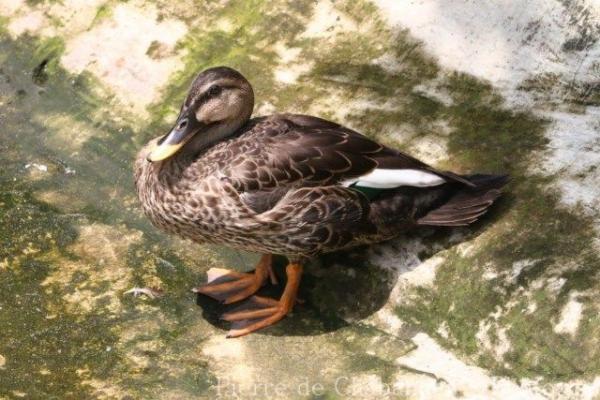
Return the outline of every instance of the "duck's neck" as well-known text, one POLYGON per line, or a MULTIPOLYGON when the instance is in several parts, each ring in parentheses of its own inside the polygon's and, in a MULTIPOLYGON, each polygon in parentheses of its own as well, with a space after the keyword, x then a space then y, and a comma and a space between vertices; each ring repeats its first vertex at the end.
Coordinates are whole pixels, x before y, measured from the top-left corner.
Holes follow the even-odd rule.
POLYGON ((176 156, 182 161, 185 160, 195 160, 202 151, 212 146, 233 135, 241 129, 247 122, 249 118, 243 118, 245 119, 233 120, 228 122, 224 121, 216 123, 201 133, 194 136, 180 151, 176 156))

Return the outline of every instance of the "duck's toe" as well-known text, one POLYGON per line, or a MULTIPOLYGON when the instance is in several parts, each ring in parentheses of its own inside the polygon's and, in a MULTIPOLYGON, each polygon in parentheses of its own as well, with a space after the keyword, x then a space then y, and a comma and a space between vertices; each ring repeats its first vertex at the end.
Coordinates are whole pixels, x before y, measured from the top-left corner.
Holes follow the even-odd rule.
POLYGON ((242 300, 250 296, 260 289, 264 282, 262 278, 253 273, 243 273, 221 269, 214 268, 208 271, 208 283, 192 289, 194 292, 206 295, 227 304, 242 300))
POLYGON ((240 337, 263 328, 274 324, 285 317, 291 311, 292 307, 289 303, 259 296, 253 296, 233 311, 224 314, 221 318, 232 323, 232 329, 228 332, 227 337, 230 338, 240 337))
POLYGON ((258 291, 269 277, 274 283, 274 274, 272 268, 272 255, 263 255, 257 265, 254 273, 244 273, 218 268, 211 268, 207 273, 208 277, 207 284, 201 286, 193 289, 194 292, 203 294, 228 304, 233 303, 248 298, 258 291))
POLYGON ((297 296, 302 270, 302 266, 298 264, 290 263, 286 268, 287 279, 286 286, 282 295, 278 301, 273 299, 259 296, 253 296, 233 311, 223 315, 222 319, 233 322, 233 326, 227 335, 228 338, 233 338, 245 335, 263 328, 274 324, 285 317, 292 309, 297 300, 297 296))

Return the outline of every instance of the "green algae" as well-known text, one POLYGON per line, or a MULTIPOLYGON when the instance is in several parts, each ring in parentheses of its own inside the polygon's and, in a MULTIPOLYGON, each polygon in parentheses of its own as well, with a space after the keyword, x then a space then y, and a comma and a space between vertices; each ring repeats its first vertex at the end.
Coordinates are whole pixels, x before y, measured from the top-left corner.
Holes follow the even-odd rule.
POLYGON ((91 396, 92 388, 81 383, 77 370, 94 365, 95 374, 102 376, 116 364, 118 355, 105 351, 115 340, 108 322, 98 315, 78 316, 68 314, 63 305, 40 285, 57 266, 53 261, 57 253, 64 257, 69 256, 65 249, 77 238, 72 219, 46 204, 41 203, 31 196, 22 182, 11 179, 10 171, 4 170, 0 177, 3 189, 0 198, 3 210, 0 214, 0 257, 3 261, 0 270, 1 287, 0 296, 0 323, 3 327, 0 336, 0 352, 6 359, 5 371, 0 374, 0 394, 10 396, 16 392, 22 392, 33 398, 43 397, 51 393, 64 398, 74 398, 78 396, 91 396))
MULTIPOLYGON (((592 376, 598 372, 597 355, 597 337, 584 335, 577 341, 553 332, 553 326, 571 291, 593 290, 598 287, 598 271, 600 260, 591 250, 594 234, 590 221, 558 205, 557 196, 547 186, 548 180, 527 172, 532 152, 543 149, 547 141, 543 135, 545 122, 527 113, 510 111, 502 108, 501 99, 487 86, 467 77, 454 75, 448 83, 456 103, 446 111, 455 129, 448 141, 449 159, 469 170, 509 172, 512 180, 507 196, 488 221, 496 221, 496 225, 490 227, 478 226, 491 231, 475 255, 463 256, 452 250, 446 254, 448 260, 439 268, 433 288, 416 289, 417 298, 397 308, 399 315, 410 320, 446 345, 460 350, 472 360, 500 374, 520 378, 541 376, 548 379, 566 380, 583 376, 592 376), (499 326, 507 329, 511 349, 499 360, 483 348, 477 337, 480 322, 485 321, 498 309, 505 313, 499 320, 499 326), (524 294, 522 290, 543 296, 533 314, 523 313, 525 305, 507 306, 524 294), (542 282, 553 277, 566 281, 554 298, 544 290, 531 288, 535 282, 542 282), (521 271, 514 282, 505 277, 513 265, 523 259, 533 260, 533 265, 521 271), (496 278, 486 279, 482 276, 490 265, 498 273, 496 278), (437 331, 442 322, 447 324, 450 338, 444 337, 437 331), (579 264, 574 268, 563 268, 572 263, 579 264)), ((598 329, 593 323, 579 329, 598 329)))
POLYGON ((95 26, 108 19, 113 15, 113 11, 111 2, 107 2, 103 4, 98 8, 90 26, 90 29, 95 26))
MULTIPOLYGON (((0 348, 8 373, 0 373, 2 395, 12 396, 20 392, 32 397, 67 398, 92 398, 139 392, 143 385, 137 375, 121 377, 130 354, 129 347, 120 344, 123 333, 134 322, 142 330, 162 314, 161 307, 175 319, 165 327, 176 325, 177 318, 199 322, 201 317, 194 306, 188 285, 200 279, 200 272, 194 269, 199 252, 188 253, 150 228, 137 209, 123 206, 123 202, 133 198, 132 187, 128 185, 119 192, 114 185, 124 179, 131 183, 131 159, 136 149, 129 136, 126 141, 108 132, 117 132, 132 136, 132 127, 115 122, 101 106, 107 104, 106 99, 98 97, 94 79, 87 76, 71 76, 55 64, 46 63, 44 82, 34 81, 36 68, 42 60, 58 56, 64 47, 61 41, 54 39, 39 42, 29 36, 14 42, 3 35, 0 41, 2 51, 1 93, 4 104, 2 115, 6 135, 3 141, 0 203, 2 208, 1 245, 2 305, 0 317, 3 327, 0 348), (115 297, 114 284, 124 289, 138 283, 142 286, 152 283, 171 291, 148 318, 135 319, 139 300, 115 297), (72 124, 79 128, 78 133, 89 138, 73 152, 73 141, 65 142, 61 136, 73 129, 72 124), (155 273, 154 257, 168 260, 178 268, 168 274, 155 273), (112 230, 126 232, 118 240, 135 242, 121 245, 105 224, 112 224, 112 230), (124 252, 125 258, 112 260, 108 266, 104 257, 112 257, 110 251, 124 252), (187 286, 178 291, 172 290, 172 283, 184 282, 187 286), (94 182, 93 190, 81 191, 87 186, 85 182, 94 182), (89 242, 91 234, 101 243, 89 242), (52 199, 52 206, 39 199, 52 199), (144 236, 138 235, 139 229, 148 231, 144 236), (59 120, 64 126, 51 123, 59 120), (129 271, 136 271, 128 279, 129 271)), ((202 360, 189 364, 197 379, 191 392, 201 393, 211 378, 202 360)), ((176 386, 179 378, 171 378, 170 369, 149 367, 144 373, 148 379, 176 386)), ((204 263, 211 264, 211 253, 203 253, 204 263)), ((130 341, 133 347, 145 341, 142 337, 130 341)))
MULTIPOLYGON (((169 127, 194 75, 205 67, 224 64, 240 69, 255 86, 258 107, 270 104, 278 111, 311 112, 339 120, 384 143, 410 151, 420 138, 434 136, 447 143, 449 157, 439 166, 462 171, 510 172, 513 180, 507 197, 468 238, 475 239, 488 229, 491 235, 474 255, 464 255, 452 249, 444 253, 448 259, 439 268, 433 289, 415 289, 415 300, 397 307, 398 315, 478 365, 514 378, 535 377, 562 380, 596 373, 598 319, 588 306, 575 339, 554 333, 552 324, 571 292, 597 289, 598 258, 588 250, 592 231, 587 222, 558 206, 556 196, 545 187, 549 181, 527 173, 531 154, 545 147, 545 122, 527 112, 514 112, 503 108, 502 98, 487 84, 467 75, 444 71, 407 32, 388 30, 371 3, 360 1, 336 2, 332 7, 363 28, 360 32, 346 31, 329 39, 302 35, 315 10, 315 3, 291 1, 253 1, 173 5, 159 1, 161 15, 185 20, 191 29, 175 50, 184 52, 183 68, 172 76, 160 102, 149 106, 150 122, 126 113, 99 80, 87 73, 74 76, 61 69, 59 61, 65 47, 62 39, 19 38, 16 42, 2 36, 0 63, 14 91, 9 98, 6 146, 14 149, 0 156, 9 165, 0 175, 4 181, 19 176, 18 184, 2 193, 2 208, 10 210, 9 223, 0 228, 5 259, 34 242, 33 252, 3 268, 2 291, 7 303, 0 320, 11 327, 3 333, 10 343, 0 351, 15 374, 0 384, 8 397, 14 391, 59 398, 82 394, 88 397, 154 398, 176 394, 177 398, 210 397, 222 372, 218 369, 225 361, 204 356, 202 349, 208 340, 225 332, 206 322, 189 291, 211 266, 250 267, 251 258, 182 244, 152 229, 138 211, 131 181, 131 160, 142 143, 169 127), (159 285, 166 293, 162 298, 149 300, 123 296, 102 296, 116 282, 96 273, 100 258, 77 253, 82 225, 103 224, 119 232, 142 232, 142 236, 127 245, 116 270, 127 287, 159 285), (504 311, 498 323, 506 329, 512 346, 501 361, 477 342, 478 324, 499 308, 504 311), (278 45, 299 49, 298 62, 311 65, 292 83, 279 82, 272 71, 280 65, 278 45), (27 161, 45 162, 51 174, 38 177, 23 176, 23 164, 17 154, 27 154, 27 161), (60 280, 42 289, 41 284, 68 261, 79 265, 62 287, 60 280), (520 296, 520 286, 530 291, 539 308, 533 317, 520 312, 526 302, 504 307, 520 296), (65 299, 86 288, 95 297, 93 313, 77 307, 65 299), (567 280, 556 296, 531 285, 552 276, 567 280), (536 261, 511 283, 501 276, 525 256, 536 261), (25 385, 32 359, 19 350, 29 348, 43 367, 34 374, 33 389, 25 385), (57 190, 68 198, 55 207, 40 200, 40 194, 57 190), (448 101, 417 90, 424 83, 450 96, 448 101), (561 266, 572 261, 570 254, 582 254, 578 266, 564 271, 561 266), (85 137, 74 151, 72 125, 85 137), (500 276, 489 280, 481 278, 489 264, 500 276), (390 134, 400 128, 410 131, 408 141, 390 134), (437 130, 440 120, 449 124, 451 133, 441 135, 437 130), (437 333, 442 323, 448 325, 449 339, 437 333), (339 116, 340 102, 349 104, 346 114, 339 116), (34 336, 13 340, 24 332, 34 332, 34 336), (364 105, 353 105, 355 99, 364 99, 364 105), (31 309, 31 303, 48 305, 31 309)), ((308 304, 280 324, 245 341, 248 365, 265 370, 268 378, 295 379, 298 372, 289 367, 289 356, 298 361, 315 352, 316 366, 331 366, 325 382, 328 392, 311 398, 343 398, 332 389, 337 374, 375 373, 387 384, 400 369, 393 361, 411 348, 406 340, 354 322, 371 314, 384 305, 394 282, 391 273, 374 268, 365 257, 353 253, 330 255, 309 267, 303 288, 308 304), (354 269, 356 277, 348 275, 348 265, 354 269), (323 348, 331 348, 331 354, 319 354, 323 348)), ((111 18, 111 2, 100 7, 92 25, 111 18)), ((497 332, 489 332, 496 343, 497 332)))

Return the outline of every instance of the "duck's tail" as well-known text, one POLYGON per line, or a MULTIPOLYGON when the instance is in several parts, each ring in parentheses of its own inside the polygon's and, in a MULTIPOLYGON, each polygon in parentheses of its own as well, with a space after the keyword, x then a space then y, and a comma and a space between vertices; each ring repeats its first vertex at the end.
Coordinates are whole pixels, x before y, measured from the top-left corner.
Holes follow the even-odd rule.
POLYGON ((451 197, 441 206, 430 211, 425 215, 417 220, 417 225, 442 226, 466 226, 478 220, 478 218, 487 212, 489 208, 501 194, 501 189, 509 180, 508 175, 489 175, 478 174, 464 177, 475 185, 474 187, 468 187, 466 186, 451 197))

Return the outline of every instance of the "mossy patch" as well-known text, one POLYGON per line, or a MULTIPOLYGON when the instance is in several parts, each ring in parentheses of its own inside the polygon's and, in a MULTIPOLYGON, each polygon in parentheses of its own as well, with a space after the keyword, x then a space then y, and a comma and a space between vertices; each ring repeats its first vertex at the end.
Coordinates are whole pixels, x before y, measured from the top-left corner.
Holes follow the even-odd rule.
MULTIPOLYGON (((592 251, 594 234, 589 221, 558 204, 556 194, 547 187, 547 179, 528 172, 532 153, 543 148, 547 141, 543 136, 545 122, 528 113, 510 111, 502 108, 501 99, 487 86, 468 77, 452 75, 448 83, 455 104, 446 111, 455 130, 449 137, 449 165, 458 163, 468 170, 509 172, 513 181, 506 196, 489 219, 476 227, 477 231, 486 231, 478 241, 475 252, 466 256, 453 250, 446 252, 447 261, 439 268, 433 288, 415 288, 415 298, 398 307, 398 315, 413 322, 446 345, 460 350, 473 361, 498 373, 517 378, 534 377, 562 380, 595 375, 598 371, 597 337, 584 335, 577 341, 554 332, 553 327, 568 296, 573 291, 593 292, 598 286, 599 257, 592 251), (496 322, 508 332, 511 347, 501 360, 497 360, 477 339, 480 322, 488 320, 499 310, 502 317, 496 322), (514 280, 509 278, 511 267, 523 259, 536 260, 531 266, 520 271, 514 280), (538 306, 534 313, 526 313, 528 302, 521 297, 525 295, 538 306), (554 278, 565 283, 553 293, 550 283, 554 278), (442 336, 437 329, 443 323, 447 324, 449 337, 442 336), (483 278, 490 267, 495 273, 495 277, 483 278)), ((583 329, 595 330, 599 327, 592 322, 583 329)))
POLYGON ((96 25, 109 18, 113 15, 113 11, 111 2, 107 2, 107 3, 102 4, 97 10, 93 20, 91 24, 90 25, 90 29, 96 25))
MULTIPOLYGON (((519 85, 519 89, 530 93, 536 100, 551 104, 556 107, 569 108, 572 113, 579 113, 583 112, 583 106, 600 106, 600 82, 597 80, 582 81, 569 79, 557 73, 548 73, 535 75, 525 80, 519 85)), ((598 75, 600 72, 600 64, 595 64, 591 69, 593 75, 598 75)))
MULTIPOLYGON (((201 281, 210 266, 249 268, 253 261, 248 256, 179 242, 159 233, 141 216, 133 188, 131 162, 139 146, 169 128, 195 74, 206 67, 225 64, 238 69, 248 77, 256 89, 257 106, 280 111, 311 113, 337 120, 389 145, 412 151, 423 137, 446 143, 448 157, 437 166, 464 172, 510 172, 514 181, 488 220, 473 229, 477 250, 466 255, 454 249, 445 251, 448 260, 440 267, 433 288, 414 289, 413 300, 398 307, 398 315, 477 364, 514 377, 544 377, 563 380, 598 372, 597 334, 599 323, 591 303, 597 284, 598 258, 589 250, 591 234, 588 222, 557 206, 556 196, 546 189, 547 180, 527 173, 531 154, 545 146, 545 122, 529 113, 506 110, 501 97, 489 85, 466 75, 444 71, 406 31, 390 30, 377 15, 374 5, 364 1, 331 2, 331 10, 358 30, 335 24, 331 35, 305 35, 305 27, 315 18, 316 4, 309 1, 232 1, 224 3, 158 1, 161 18, 179 18, 188 22, 190 29, 178 46, 184 55, 182 69, 171 78, 160 101, 149 107, 150 121, 128 113, 99 79, 88 73, 73 76, 59 66, 64 47, 62 38, 41 40, 24 36, 15 41, 3 34, 0 40, 0 87, 5 88, 2 121, 6 135, 1 146, 3 193, 0 200, 6 223, 0 229, 3 241, 0 268, 3 303, 0 319, 8 325, 0 352, 16 375, 2 382, 3 396, 18 391, 46 397, 95 396, 196 398, 213 394, 226 362, 202 353, 208 340, 225 334, 205 321, 189 289, 201 281), (116 274, 127 270, 120 287, 159 285, 166 292, 162 298, 101 297, 112 281, 94 270, 102 266, 101 250, 82 255, 80 229, 97 224, 119 232, 142 232, 141 236, 118 251, 116 274), (479 324, 500 308, 498 321, 506 330, 511 346, 500 361, 476 341, 479 324), (585 315, 574 338, 554 333, 553 324, 572 291, 581 292, 585 315), (287 64, 306 65, 292 82, 280 82, 273 72, 283 66, 281 49, 296 49, 287 64), (73 308, 68 301, 84 287, 96 298, 94 310, 73 308), (61 266, 69 269, 65 283, 42 290, 41 284, 61 266), (513 280, 505 279, 513 263, 524 258, 536 260, 513 280), (524 291, 539 306, 534 317, 519 311, 530 304, 519 297, 524 291), (543 285, 550 278, 565 280, 557 292, 543 285), (44 164, 48 171, 24 171, 24 163, 44 164), (32 358, 43 366, 29 381, 32 358), (448 338, 437 333, 440 325, 447 326, 448 338), (491 280, 483 277, 490 267, 497 276, 491 280)), ((365 258, 348 253, 326 256, 306 274, 307 305, 278 326, 247 339, 248 366, 264 372, 267 380, 299 378, 291 357, 309 368, 313 377, 321 378, 326 369, 327 394, 314 398, 337 398, 332 387, 338 374, 373 374, 387 384, 398 370, 393 360, 409 348, 406 341, 356 322, 384 304, 392 283, 389 273, 376 270, 365 258)), ((110 16, 112 2, 98 9, 95 24, 110 16)), ((148 55, 160 58, 159 43, 149 47, 148 55)), ((116 245, 114 235, 105 234, 111 245, 116 245)))
POLYGON ((171 352, 168 344, 187 332, 186 341, 195 342, 195 324, 203 324, 189 288, 201 279, 200 271, 220 262, 211 250, 199 247, 190 249, 161 235, 142 218, 135 204, 131 174, 131 161, 136 148, 133 144, 131 121, 126 113, 114 113, 106 106, 113 103, 96 79, 86 74, 74 76, 64 71, 58 62, 63 46, 59 39, 40 41, 27 36, 15 41, 2 34, 0 41, 2 68, 0 72, 0 98, 3 103, 2 122, 6 134, 3 138, 0 204, 0 254, 1 296, 0 319, 2 326, 0 353, 11 374, 0 374, 1 397, 23 392, 33 398, 88 398, 150 394, 142 389, 148 386, 136 372, 142 359, 149 361, 142 374, 151 382, 162 382, 168 390, 190 380, 189 397, 206 389, 212 379, 203 359, 188 360, 189 370, 173 375, 174 365, 182 359, 171 352), (148 302, 122 294, 128 287, 157 285, 169 292, 164 298, 148 302), (148 338, 144 335, 157 320, 165 321, 153 331, 161 351, 154 356, 143 353, 148 338), (168 272, 161 269, 159 260, 169 260, 168 272), (34 81, 36 72, 45 74, 44 82, 34 81), (51 58, 58 60, 39 68, 40 62, 51 58))
POLYGON ((15 391, 22 392, 33 398, 44 397, 51 393, 64 398, 81 396, 92 397, 92 388, 81 384, 77 370, 93 364, 96 376, 104 376, 118 361, 118 355, 105 350, 116 340, 107 321, 98 315, 76 316, 69 313, 60 299, 51 296, 41 286, 42 282, 57 266, 47 259, 57 256, 70 257, 65 252, 66 247, 76 239, 76 233, 72 225, 72 220, 55 209, 34 199, 21 182, 12 180, 10 167, 0 175, 2 185, 0 221, 0 256, 3 266, 0 270, 1 285, 0 296, 0 322, 3 327, 0 334, 0 352, 6 359, 6 367, 11 373, 0 373, 0 395, 9 396, 15 391))

